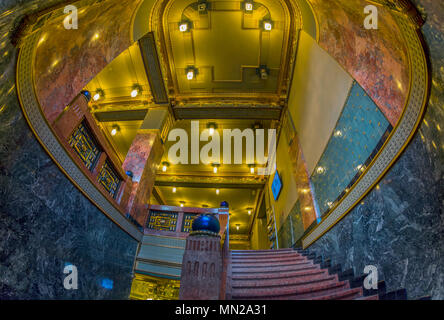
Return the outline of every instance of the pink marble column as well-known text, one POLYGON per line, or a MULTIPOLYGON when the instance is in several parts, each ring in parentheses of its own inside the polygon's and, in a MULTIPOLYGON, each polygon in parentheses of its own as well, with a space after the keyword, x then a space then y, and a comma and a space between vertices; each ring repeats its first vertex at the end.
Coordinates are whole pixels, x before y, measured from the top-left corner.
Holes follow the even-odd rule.
POLYGON ((130 214, 140 225, 145 226, 148 215, 147 205, 154 186, 156 170, 164 151, 158 132, 144 130, 140 130, 133 142, 129 150, 126 158, 122 166, 124 171, 131 171, 133 175, 131 190, 126 208, 126 212, 130 214))

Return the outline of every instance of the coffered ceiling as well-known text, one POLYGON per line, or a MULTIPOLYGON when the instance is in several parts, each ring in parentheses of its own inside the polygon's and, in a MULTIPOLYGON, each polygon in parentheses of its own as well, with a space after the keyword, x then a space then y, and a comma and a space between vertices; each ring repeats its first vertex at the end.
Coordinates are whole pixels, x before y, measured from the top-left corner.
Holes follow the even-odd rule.
POLYGON ((221 1, 217 0, 206 3, 206 10, 199 11, 198 3, 193 0, 169 1, 165 6, 162 19, 164 40, 159 51, 163 52, 163 59, 168 63, 168 86, 177 104, 198 100, 204 103, 219 102, 223 99, 230 101, 266 102, 272 105, 279 105, 281 95, 286 95, 286 82, 289 70, 285 69, 290 52, 289 38, 290 18, 282 2, 275 0, 267 0, 254 3, 254 10, 245 11, 245 3, 240 1, 221 1), (188 79, 187 74, 192 67, 195 73, 192 79, 188 79), (270 21, 271 30, 265 30, 264 23, 270 21), (181 31, 179 26, 184 23, 187 25, 187 31, 181 31), (262 66, 267 73, 262 79, 260 72, 262 66))

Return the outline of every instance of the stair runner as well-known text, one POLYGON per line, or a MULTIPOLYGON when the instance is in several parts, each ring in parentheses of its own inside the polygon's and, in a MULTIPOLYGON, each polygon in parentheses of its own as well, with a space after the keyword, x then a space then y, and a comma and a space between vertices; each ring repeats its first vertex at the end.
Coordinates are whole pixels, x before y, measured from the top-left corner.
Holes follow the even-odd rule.
POLYGON ((304 250, 282 249, 278 250, 234 250, 230 252, 231 256, 229 267, 230 276, 227 285, 228 289, 226 298, 236 300, 271 300, 275 299, 284 300, 371 300, 406 299, 405 290, 400 290, 386 294, 385 289, 385 284, 382 280, 378 286, 378 290, 366 290, 362 285, 364 277, 355 277, 352 270, 342 271, 340 266, 331 266, 330 262, 318 258, 304 250))

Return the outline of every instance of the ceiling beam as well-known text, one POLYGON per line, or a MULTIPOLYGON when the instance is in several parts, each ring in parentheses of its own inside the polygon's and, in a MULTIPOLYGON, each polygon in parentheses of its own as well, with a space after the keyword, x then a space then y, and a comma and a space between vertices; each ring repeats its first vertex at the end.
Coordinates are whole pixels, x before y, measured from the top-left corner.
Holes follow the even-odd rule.
POLYGON ((266 181, 263 177, 253 176, 244 176, 240 175, 236 176, 217 176, 209 177, 211 176, 183 175, 176 175, 158 174, 156 177, 155 186, 169 186, 195 188, 214 188, 229 189, 227 188, 236 189, 262 189, 266 181))
POLYGON ((147 114, 148 108, 144 109, 132 110, 105 111, 97 111, 93 113, 98 122, 108 122, 129 121, 133 121, 144 120, 147 114))
POLYGON ((278 106, 266 106, 244 105, 225 105, 221 106, 217 105, 206 105, 204 106, 196 105, 190 106, 174 106, 173 111, 176 119, 237 119, 260 120, 280 120, 282 108, 278 106))

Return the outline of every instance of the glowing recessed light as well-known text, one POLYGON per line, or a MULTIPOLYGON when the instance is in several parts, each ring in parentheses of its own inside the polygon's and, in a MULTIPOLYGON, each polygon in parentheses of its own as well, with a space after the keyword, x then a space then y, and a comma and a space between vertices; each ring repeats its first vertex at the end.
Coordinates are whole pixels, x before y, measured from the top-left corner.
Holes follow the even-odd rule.
POLYGON ((136 89, 134 89, 131 93, 131 97, 135 98, 138 94, 140 92, 136 89))
POLYGON ((172 192, 175 193, 176 193, 177 190, 176 187, 173 187, 172 192))
POLYGON ((188 29, 188 23, 184 22, 185 23, 181 23, 179 26, 180 33, 181 32, 186 32, 188 29))
POLYGON ((165 172, 167 171, 167 167, 165 164, 162 168, 162 171, 165 172))
POLYGON ((336 132, 335 130, 334 136, 337 137, 342 137, 343 136, 342 131, 338 130, 336 132))
POLYGON ((220 191, 219 189, 216 189, 216 194, 219 195, 220 191))
POLYGON ((272 23, 268 21, 264 22, 264 30, 269 31, 273 30, 272 29, 272 23))
POLYGON ((245 4, 245 10, 248 11, 252 11, 253 9, 253 3, 248 2, 246 3, 245 4))
POLYGON ((111 135, 114 136, 117 134, 117 129, 115 128, 111 130, 111 135))
POLYGON ((316 172, 319 174, 323 174, 325 172, 325 168, 321 166, 319 166, 318 168, 317 166, 316 172))
POLYGON ((194 77, 194 72, 195 71, 191 70, 187 72, 187 78, 188 80, 192 80, 194 77))
POLYGON ((100 95, 101 94, 97 93, 93 96, 93 100, 96 101, 100 99, 100 95))

